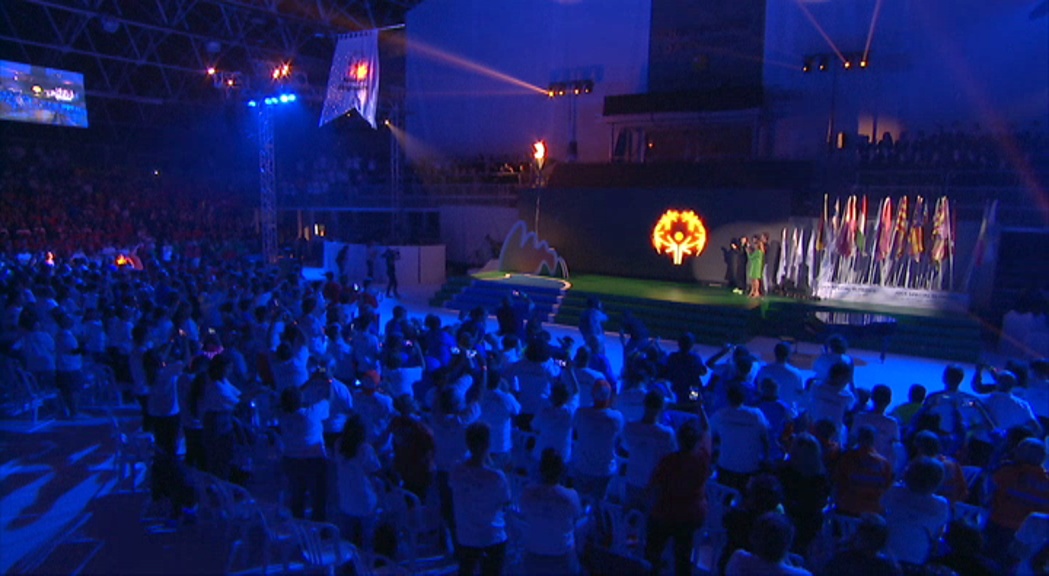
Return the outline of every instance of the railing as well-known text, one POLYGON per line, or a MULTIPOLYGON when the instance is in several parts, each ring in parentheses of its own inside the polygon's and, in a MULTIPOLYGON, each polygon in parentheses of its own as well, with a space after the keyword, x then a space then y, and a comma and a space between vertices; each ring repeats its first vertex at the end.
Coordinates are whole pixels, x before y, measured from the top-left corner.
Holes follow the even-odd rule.
POLYGON ((353 187, 327 194, 311 194, 285 195, 278 198, 278 208, 285 210, 312 209, 351 210, 377 210, 399 208, 413 210, 435 209, 447 205, 515 206, 522 186, 517 183, 491 183, 472 181, 468 182, 433 184, 417 184, 409 185, 398 201, 394 199, 388 187, 380 185, 353 187))

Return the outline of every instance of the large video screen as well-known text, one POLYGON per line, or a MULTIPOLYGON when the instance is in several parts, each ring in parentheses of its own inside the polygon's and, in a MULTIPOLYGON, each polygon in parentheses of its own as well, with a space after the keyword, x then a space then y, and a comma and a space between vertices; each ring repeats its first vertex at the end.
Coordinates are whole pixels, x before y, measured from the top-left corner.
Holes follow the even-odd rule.
POLYGON ((6 120, 85 128, 89 126, 82 74, 66 71, 0 60, 0 120, 6 120))

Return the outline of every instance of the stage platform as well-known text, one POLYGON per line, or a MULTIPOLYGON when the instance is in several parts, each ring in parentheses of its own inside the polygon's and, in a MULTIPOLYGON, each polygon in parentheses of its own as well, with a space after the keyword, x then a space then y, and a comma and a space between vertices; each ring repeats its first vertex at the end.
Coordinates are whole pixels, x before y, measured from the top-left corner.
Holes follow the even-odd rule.
POLYGON ((796 299, 774 296, 752 299, 724 288, 630 278, 587 275, 573 277, 570 281, 530 275, 490 272, 450 279, 430 303, 462 311, 483 305, 491 314, 505 296, 516 290, 529 294, 547 321, 569 326, 576 326, 589 297, 602 300, 610 319, 605 329, 616 332, 623 312, 629 311, 643 322, 654 336, 672 340, 685 331, 692 332, 702 344, 743 343, 760 336, 819 343, 833 333, 845 334, 853 347, 962 362, 976 362, 982 350, 980 321, 972 315, 913 308, 883 306, 852 302, 796 299))

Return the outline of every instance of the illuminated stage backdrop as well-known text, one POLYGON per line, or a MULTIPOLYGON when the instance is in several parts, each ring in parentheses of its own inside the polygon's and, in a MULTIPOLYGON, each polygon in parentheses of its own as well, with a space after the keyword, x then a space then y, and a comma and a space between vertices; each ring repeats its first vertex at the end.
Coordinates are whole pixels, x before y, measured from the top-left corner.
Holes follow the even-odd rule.
MULTIPOLYGON (((681 281, 722 282, 725 276, 725 261, 722 250, 735 237, 766 232, 776 240, 791 215, 791 189, 775 189, 770 181, 760 189, 722 187, 706 188, 696 183, 686 189, 683 184, 646 187, 639 182, 634 185, 629 173, 615 179, 626 187, 616 188, 613 182, 602 182, 602 187, 569 186, 559 187, 556 173, 550 187, 541 190, 539 235, 564 258, 573 275, 590 273, 620 276, 681 281), (698 258, 682 253, 682 264, 677 266, 664 250, 653 249, 654 226, 668 210, 694 211, 706 228, 706 247, 698 258)), ((535 190, 520 205, 520 218, 527 222, 534 222, 535 190)), ((623 167, 626 173, 643 167, 623 167)))

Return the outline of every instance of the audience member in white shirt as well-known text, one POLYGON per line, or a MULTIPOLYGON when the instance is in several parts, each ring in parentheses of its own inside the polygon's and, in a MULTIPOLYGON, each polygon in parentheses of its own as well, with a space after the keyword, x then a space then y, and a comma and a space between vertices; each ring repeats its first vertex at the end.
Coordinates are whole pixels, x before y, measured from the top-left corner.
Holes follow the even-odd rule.
POLYGON ((616 470, 615 449, 624 425, 622 414, 610 408, 611 402, 611 386, 606 380, 600 380, 593 385, 592 393, 595 404, 591 407, 583 407, 576 411, 573 422, 577 440, 573 463, 577 488, 582 496, 594 502, 603 501, 609 483, 616 470))
POLYGON ((1039 420, 1043 430, 1049 432, 1049 359, 1041 359, 1030 362, 1030 373, 1025 387, 1017 388, 1014 392, 1028 402, 1036 416, 1039 420))
POLYGON ((991 392, 981 400, 999 429, 1006 430, 1016 427, 1024 427, 1041 437, 1042 433, 1041 426, 1030 405, 1024 400, 1015 396, 1013 392, 1017 384, 1017 379, 1015 373, 1008 371, 992 371, 995 381, 994 389, 989 385, 983 384, 981 380, 983 367, 978 366, 972 381, 973 389, 978 393, 991 392))
POLYGON ((859 427, 864 425, 871 426, 875 431, 875 450, 896 467, 897 461, 896 453, 900 438, 899 424, 896 419, 885 414, 885 410, 891 404, 892 396, 891 390, 888 386, 879 384, 872 389, 871 398, 873 406, 871 411, 856 413, 852 419, 851 430, 855 430, 859 427))
POLYGON ((540 340, 535 340, 526 347, 524 359, 508 366, 504 371, 504 377, 510 380, 516 377, 518 384, 518 399, 521 405, 520 426, 527 430, 527 425, 534 416, 543 406, 550 392, 551 383, 555 381, 560 374, 560 368, 551 357, 548 343, 540 340))
POLYGON ((487 370, 487 388, 480 401, 481 413, 480 420, 489 426, 491 433, 491 445, 490 454, 493 465, 496 469, 507 470, 511 465, 512 447, 511 420, 520 413, 521 407, 517 400, 509 391, 509 384, 496 370, 487 370))
POLYGON ((850 375, 850 383, 855 361, 847 354, 848 344, 846 340, 839 335, 833 335, 827 340, 824 351, 815 361, 813 367, 814 377, 818 380, 827 381, 831 376, 831 370, 835 364, 843 363, 848 367, 850 375))
POLYGON ((710 424, 716 452, 717 479, 718 483, 734 488, 743 493, 750 476, 756 474, 767 461, 769 448, 769 424, 760 410, 743 405, 747 393, 741 384, 733 384, 727 391, 729 406, 718 411, 711 419, 710 424))
POLYGON ((601 372, 588 367, 591 360, 591 353, 588 347, 582 346, 576 350, 573 362, 561 370, 560 381, 567 387, 571 399, 569 404, 573 409, 593 405, 592 389, 595 382, 604 378, 601 372))
POLYGON ((782 401, 779 396, 779 383, 771 378, 759 381, 761 397, 756 407, 762 412, 769 424, 770 437, 769 442, 769 459, 773 466, 778 465, 785 457, 784 451, 781 442, 788 425, 792 425, 797 415, 792 406, 782 401))
POLYGON ((675 451, 677 447, 674 430, 658 422, 665 406, 664 395, 657 391, 649 391, 644 398, 644 414, 641 420, 625 423, 622 435, 622 446, 629 454, 626 472, 627 506, 648 514, 647 498, 647 488, 652 472, 663 457, 675 451))
POLYGON ((353 392, 353 408, 361 417, 366 428, 368 441, 374 445, 378 445, 394 414, 393 399, 379 388, 380 375, 372 370, 363 375, 360 381, 360 387, 353 392))
POLYGON ((856 402, 856 396, 847 388, 852 381, 852 369, 846 364, 841 362, 834 365, 830 370, 829 379, 816 382, 809 391, 808 408, 809 421, 814 422, 824 419, 831 421, 840 431, 840 443, 846 445, 848 439, 844 424, 844 415, 853 408, 856 402))
POLYGON ((504 512, 511 501, 510 487, 502 471, 493 469, 486 464, 490 442, 490 430, 486 424, 479 422, 470 425, 465 434, 470 458, 457 465, 450 474, 449 481, 454 509, 456 551, 459 562, 459 574, 472 575, 480 564, 481 574, 501 574, 505 560, 507 537, 504 512))
POLYGON ((82 347, 73 332, 73 319, 65 313, 58 312, 56 322, 59 328, 54 338, 55 344, 55 383, 61 395, 64 405, 65 417, 74 418, 77 414, 77 397, 83 381, 83 360, 82 347))
POLYGON ((553 386, 549 404, 540 410, 531 423, 532 430, 536 435, 536 444, 532 451, 533 457, 537 460, 546 449, 554 449, 566 463, 570 462, 572 457, 572 427, 573 413, 567 404, 570 398, 568 390, 562 383, 558 383, 553 386))
POLYGON ((795 412, 799 411, 804 400, 804 377, 801 371, 789 363, 789 359, 793 351, 791 345, 785 342, 778 342, 774 348, 775 362, 762 366, 758 371, 755 377, 755 381, 759 386, 766 379, 770 379, 776 382, 779 388, 779 399, 792 408, 795 412))
POLYGON ((565 464, 555 450, 547 449, 541 454, 539 466, 540 482, 526 487, 520 497, 520 511, 525 524, 523 548, 525 552, 523 566, 527 574, 579 574, 579 567, 575 546, 575 534, 576 524, 583 515, 583 511, 578 494, 575 490, 562 486, 561 482, 566 469, 565 464))
MULTIPOLYGON (((326 517, 327 495, 327 464, 323 433, 323 421, 328 417, 328 401, 322 400, 327 394, 292 386, 285 389, 281 394, 281 411, 279 422, 283 447, 283 460, 282 465, 289 487, 290 510, 295 518, 305 518, 307 493, 312 505, 311 520, 323 522, 326 517), (314 402, 306 404, 310 399, 314 402)), ((324 387, 311 381, 310 386, 324 387)))
POLYGON ((347 420, 335 445, 335 460, 337 472, 337 488, 342 534, 357 546, 368 545, 368 535, 373 527, 369 524, 374 520, 378 504, 378 499, 373 482, 373 475, 380 471, 381 466, 372 444, 367 441, 367 433, 364 421, 359 415, 353 415, 347 420))
POLYGON ((435 451, 435 478, 440 498, 442 515, 454 535, 455 533, 455 517, 453 513, 453 499, 449 483, 449 476, 452 469, 467 457, 466 427, 477 421, 480 415, 480 406, 475 402, 467 403, 453 386, 445 385, 440 392, 436 409, 432 415, 431 427, 434 435, 435 451))
POLYGON ((221 354, 214 357, 208 367, 208 380, 205 385, 203 405, 203 441, 208 472, 224 480, 229 480, 230 476, 235 444, 235 435, 233 427, 233 411, 240 400, 240 391, 227 380, 231 365, 227 357, 221 354))

